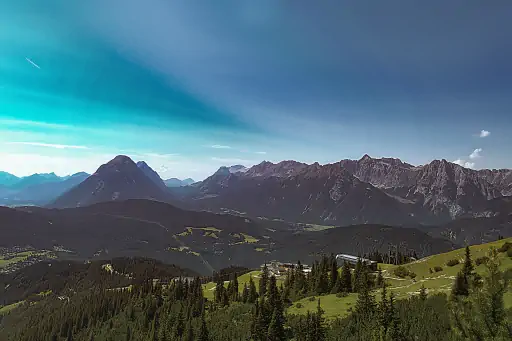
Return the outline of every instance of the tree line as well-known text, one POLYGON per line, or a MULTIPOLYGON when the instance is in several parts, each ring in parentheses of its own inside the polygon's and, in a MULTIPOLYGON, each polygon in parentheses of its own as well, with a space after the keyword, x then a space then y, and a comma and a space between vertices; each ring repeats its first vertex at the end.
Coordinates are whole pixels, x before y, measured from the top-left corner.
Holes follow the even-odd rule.
POLYGON ((414 340, 430 341, 445 340, 453 341, 472 340, 508 340, 512 338, 511 312, 504 309, 504 294, 507 289, 510 272, 500 272, 497 250, 491 251, 486 264, 488 275, 482 278, 476 274, 468 247, 463 266, 453 283, 451 294, 430 294, 423 286, 418 294, 409 298, 397 300, 379 272, 374 273, 360 260, 353 269, 345 262, 340 270, 334 256, 325 256, 313 265, 310 273, 305 273, 300 262, 280 281, 265 266, 258 278, 252 278, 241 287, 234 272, 226 286, 223 276, 218 276, 211 300, 206 299, 200 277, 190 280, 178 278, 165 285, 151 279, 123 288, 94 287, 63 297, 50 296, 36 304, 24 304, 1 321, 0 340, 33 341, 175 341, 212 341, 239 340, 272 341, 291 340, 304 341, 343 340, 397 341, 414 340), (340 296, 357 294, 357 300, 347 317, 327 321, 321 304, 323 296, 331 293, 340 296), (312 296, 317 297, 316 309, 303 315, 286 314, 286 308, 299 299, 312 296))

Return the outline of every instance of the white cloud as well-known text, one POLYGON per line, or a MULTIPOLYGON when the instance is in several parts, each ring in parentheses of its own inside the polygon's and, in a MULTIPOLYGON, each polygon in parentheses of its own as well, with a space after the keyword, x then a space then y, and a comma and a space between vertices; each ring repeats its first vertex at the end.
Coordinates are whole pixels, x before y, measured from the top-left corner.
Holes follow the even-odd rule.
POLYGON ((247 164, 252 164, 256 163, 252 160, 250 160, 235 158, 226 158, 212 157, 211 160, 228 165, 238 164, 249 165, 247 164))
POLYGON ((221 145, 215 144, 217 145, 213 145, 209 146, 210 148, 219 149, 231 149, 231 147, 226 145, 221 145))
POLYGON ((485 130, 481 130, 481 133, 480 131, 479 137, 483 138, 488 137, 491 133, 489 131, 485 130))
POLYGON ((44 147, 60 149, 89 149, 88 147, 84 146, 71 145, 55 144, 44 143, 34 142, 9 142, 6 144, 17 145, 27 145, 31 146, 44 147))
POLYGON ((149 157, 164 158, 172 158, 180 155, 176 153, 163 154, 155 153, 146 153, 142 155, 149 157))
POLYGON ((470 159, 476 159, 481 157, 482 148, 478 148, 474 150, 469 156, 470 159))
POLYGON ((263 151, 259 151, 254 153, 258 154, 267 154, 267 152, 263 151))
POLYGON ((467 168, 473 169, 475 167, 475 163, 474 162, 470 162, 460 159, 459 159, 452 161, 452 162, 460 166, 467 168))

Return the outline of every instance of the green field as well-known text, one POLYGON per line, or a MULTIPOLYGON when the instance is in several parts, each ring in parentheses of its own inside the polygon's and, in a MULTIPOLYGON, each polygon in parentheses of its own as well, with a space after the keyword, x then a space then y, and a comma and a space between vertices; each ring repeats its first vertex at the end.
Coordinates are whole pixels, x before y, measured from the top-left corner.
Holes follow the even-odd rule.
POLYGON ((20 252, 12 254, 10 254, 7 256, 0 256, 0 269, 10 265, 16 263, 24 261, 28 257, 33 255, 37 255, 39 253, 32 251, 23 251, 25 252, 20 252))
POLYGON ((357 300, 358 294, 352 293, 345 297, 338 297, 334 294, 320 296, 316 296, 312 301, 310 297, 297 301, 286 311, 291 314, 305 314, 309 311, 313 312, 317 310, 318 299, 320 299, 321 306, 325 313, 325 317, 329 319, 338 316, 344 316, 349 314, 351 308, 354 307, 357 300))
MULTIPOLYGON (((465 249, 460 249, 449 252, 427 257, 406 265, 405 268, 415 273, 417 276, 414 281, 409 278, 401 279, 394 275, 395 266, 381 266, 385 279, 390 285, 391 291, 395 293, 399 299, 413 295, 419 291, 423 284, 430 293, 439 292, 449 292, 456 275, 462 268, 465 255, 465 249), (445 264, 452 259, 460 260, 460 264, 450 267, 445 264), (429 269, 433 269, 436 265, 442 267, 442 271, 431 273, 429 269)), ((486 256, 491 247, 499 248, 506 242, 512 242, 512 238, 507 239, 485 244, 470 246, 472 261, 480 257, 486 256)), ((500 269, 504 270, 512 268, 512 258, 508 257, 503 252, 499 255, 501 263, 500 269)), ((476 272, 485 277, 486 269, 483 263, 475 268, 476 272)))
POLYGON ((14 309, 21 304, 25 302, 24 301, 20 301, 6 306, 0 307, 0 316, 6 315, 8 313, 12 310, 14 309))

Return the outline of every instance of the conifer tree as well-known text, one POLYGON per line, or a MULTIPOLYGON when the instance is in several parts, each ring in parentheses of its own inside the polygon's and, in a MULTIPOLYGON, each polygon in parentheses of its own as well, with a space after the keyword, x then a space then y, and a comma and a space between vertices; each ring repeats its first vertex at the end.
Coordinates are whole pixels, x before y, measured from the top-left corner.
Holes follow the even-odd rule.
POLYGON ((181 307, 178 313, 174 326, 173 334, 177 339, 181 339, 184 333, 185 327, 184 317, 183 308, 181 307))
POLYGON ((469 284, 467 280, 467 279, 462 271, 461 271, 457 273, 452 289, 452 297, 461 296, 468 296, 469 294, 469 284))
POLYGON ((368 282, 367 276, 369 275, 367 271, 362 271, 361 276, 359 281, 358 298, 356 303, 355 312, 357 318, 364 320, 370 320, 373 316, 375 312, 375 305, 376 307, 375 299, 372 294, 368 282))
POLYGON ((379 323, 382 333, 381 335, 386 335, 391 320, 390 315, 390 305, 388 301, 387 294, 386 285, 383 285, 382 288, 381 295, 381 299, 378 305, 379 321, 379 323))
POLYGON ((255 284, 253 280, 252 275, 249 280, 249 291, 247 303, 251 303, 252 304, 256 302, 258 297, 258 295, 255 284))
POLYGON ((347 292, 352 292, 352 275, 351 273, 349 264, 345 261, 344 264, 342 268, 340 283, 340 291, 347 292))
POLYGON ((353 275, 352 286, 354 292, 359 292, 361 284, 360 283, 361 273, 362 275, 363 269, 363 264, 361 259, 359 257, 355 267, 353 275))
POLYGON ((192 325, 190 320, 189 320, 186 327, 185 334, 183 340, 186 341, 194 341, 194 333, 192 325))
POLYGON ((249 290, 246 282, 244 285, 244 287, 242 292, 241 301, 244 303, 248 303, 249 294, 249 290))
POLYGON ((72 327, 68 328, 68 331, 66 341, 73 341, 73 337, 72 328, 70 328, 72 327))
POLYGON ((201 316, 201 323, 199 333, 197 340, 198 341, 210 341, 210 338, 209 333, 206 322, 205 317, 204 310, 201 316))
POLYGON ((382 287, 384 284, 384 280, 382 272, 382 270, 379 266, 377 278, 377 283, 376 283, 378 287, 382 287))
POLYGON ((390 326, 388 332, 388 340, 391 341, 404 341, 406 340, 401 330, 399 316, 395 306, 394 297, 393 293, 391 293, 389 300, 389 309, 390 313, 389 313, 391 321, 390 326))
POLYGON ((265 264, 260 276, 259 285, 259 296, 261 297, 265 295, 269 279, 269 271, 267 265, 265 264))
POLYGON ((324 312, 321 307, 320 299, 318 299, 316 314, 314 314, 312 321, 312 330, 313 328, 312 336, 312 340, 318 341, 322 341, 325 340, 326 336, 326 332, 325 323, 323 315, 324 312))
POLYGON ((424 285, 422 285, 422 287, 420 289, 419 296, 422 301, 425 301, 428 297, 427 291, 424 285))
POLYGON ((470 250, 469 246, 466 246, 465 251, 465 260, 462 271, 464 275, 468 280, 468 282, 473 273, 474 269, 473 263, 472 263, 470 250))
POLYGON ((335 257, 332 253, 331 256, 330 262, 331 262, 330 276, 329 281, 330 279, 329 291, 333 293, 337 292, 336 291, 335 289, 338 279, 338 267, 337 262, 335 257))
POLYGON ((285 340, 286 337, 284 328, 285 320, 283 309, 283 305, 279 298, 276 302, 268 330, 268 341, 280 341, 285 340))
POLYGON ((280 298, 277 286, 277 282, 275 276, 271 276, 268 282, 268 287, 266 292, 267 294, 267 301, 268 311, 272 312, 277 303, 277 302, 280 298))

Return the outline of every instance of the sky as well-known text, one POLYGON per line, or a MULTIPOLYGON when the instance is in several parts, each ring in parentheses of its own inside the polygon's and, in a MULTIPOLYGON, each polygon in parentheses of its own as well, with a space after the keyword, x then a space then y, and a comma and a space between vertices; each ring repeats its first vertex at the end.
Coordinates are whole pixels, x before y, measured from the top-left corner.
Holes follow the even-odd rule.
POLYGON ((53 0, 0 0, 0 169, 21 176, 52 171, 62 176, 80 171, 92 172, 119 153, 146 162, 164 177, 203 179, 223 165, 242 164, 248 166, 261 162, 287 160, 327 163, 347 158, 358 159, 366 153, 374 157, 396 157, 415 165, 425 164, 434 159, 446 159, 470 168, 512 168, 512 1, 498 0, 488 3, 470 0, 394 1, 366 2, 362 1, 258 0, 177 1, 159 0, 99 0, 77 1, 53 0))

